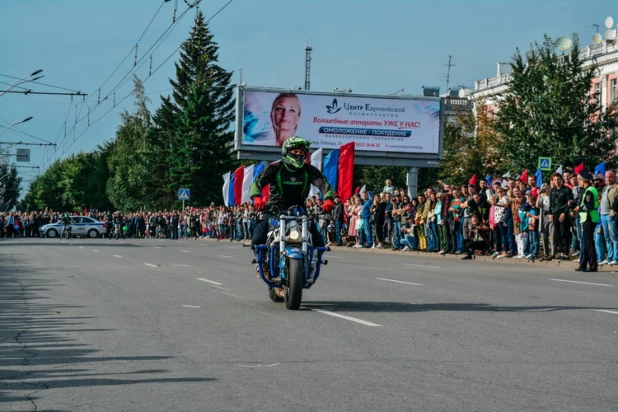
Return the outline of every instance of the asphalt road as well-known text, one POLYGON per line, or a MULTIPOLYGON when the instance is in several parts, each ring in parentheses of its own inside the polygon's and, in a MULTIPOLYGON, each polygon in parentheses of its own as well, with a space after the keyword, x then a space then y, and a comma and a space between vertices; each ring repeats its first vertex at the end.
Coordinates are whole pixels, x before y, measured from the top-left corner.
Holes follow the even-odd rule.
POLYGON ((1 239, 0 244, 0 411, 406 411, 618 411, 618 273, 574 273, 573 267, 493 261, 466 261, 445 257, 337 248, 328 254, 329 263, 316 285, 304 294, 300 311, 289 311, 268 299, 266 286, 255 277, 250 250, 226 241, 104 240, 1 239))

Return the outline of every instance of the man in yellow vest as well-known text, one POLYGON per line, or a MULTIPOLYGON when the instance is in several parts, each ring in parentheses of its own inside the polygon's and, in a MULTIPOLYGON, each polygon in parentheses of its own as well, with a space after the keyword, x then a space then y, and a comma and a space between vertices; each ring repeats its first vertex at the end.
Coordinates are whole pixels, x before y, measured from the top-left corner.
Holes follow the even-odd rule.
POLYGON ((598 211, 599 205, 598 191, 592 184, 593 177, 588 171, 581 171, 578 176, 578 183, 583 193, 581 196, 581 202, 574 210, 579 213, 582 229, 582 245, 580 257, 579 266, 575 271, 590 272, 597 272, 597 263, 594 239, 594 230, 599 221, 599 215, 598 211))

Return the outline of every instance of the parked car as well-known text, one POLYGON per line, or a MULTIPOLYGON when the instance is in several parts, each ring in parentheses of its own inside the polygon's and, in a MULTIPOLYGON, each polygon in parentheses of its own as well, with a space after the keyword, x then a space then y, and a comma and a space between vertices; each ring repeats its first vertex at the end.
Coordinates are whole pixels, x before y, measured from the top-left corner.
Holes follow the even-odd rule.
MULTIPOLYGON (((95 238, 99 237, 107 232, 107 226, 105 222, 102 222, 87 216, 71 216, 71 237, 84 237, 95 238)), ((62 232, 63 228, 63 224, 59 222, 44 225, 39 228, 39 232, 41 236, 49 238, 58 238, 62 232)))

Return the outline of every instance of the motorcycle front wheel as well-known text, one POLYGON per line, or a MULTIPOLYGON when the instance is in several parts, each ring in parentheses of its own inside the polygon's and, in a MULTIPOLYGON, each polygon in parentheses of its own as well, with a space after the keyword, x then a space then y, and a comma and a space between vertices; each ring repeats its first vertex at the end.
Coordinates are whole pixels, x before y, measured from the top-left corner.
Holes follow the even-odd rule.
POLYGON ((302 298, 302 292, 304 284, 304 261, 300 259, 289 259, 288 265, 288 280, 285 289, 285 304, 287 309, 292 310, 297 310, 300 306, 302 298))

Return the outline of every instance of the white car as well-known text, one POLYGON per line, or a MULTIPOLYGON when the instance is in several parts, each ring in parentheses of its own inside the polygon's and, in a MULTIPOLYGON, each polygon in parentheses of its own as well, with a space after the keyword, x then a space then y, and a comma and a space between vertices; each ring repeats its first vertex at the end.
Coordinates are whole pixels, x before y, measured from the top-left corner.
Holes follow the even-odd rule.
MULTIPOLYGON (((77 236, 82 237, 97 238, 106 233, 107 231, 106 223, 97 220, 86 216, 71 216, 71 236, 73 237, 77 236)), ((44 237, 51 238, 55 238, 59 237, 63 230, 63 224, 59 222, 44 225, 39 228, 39 233, 44 237)))

